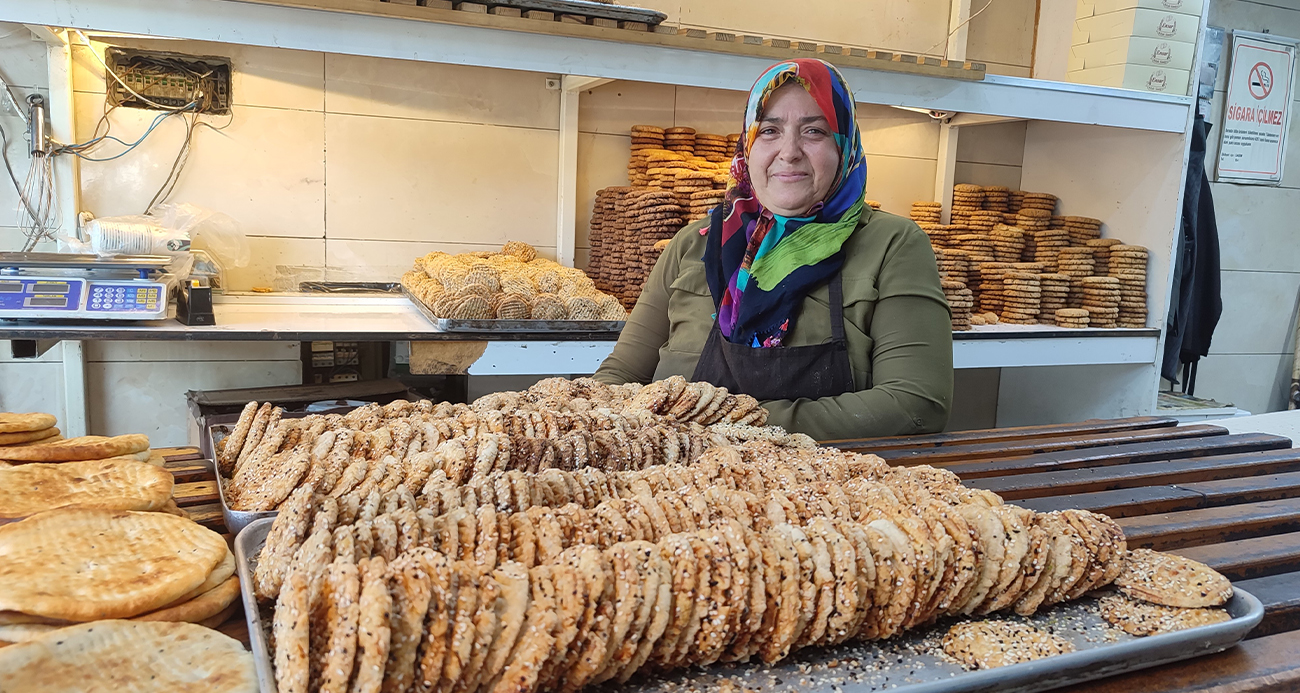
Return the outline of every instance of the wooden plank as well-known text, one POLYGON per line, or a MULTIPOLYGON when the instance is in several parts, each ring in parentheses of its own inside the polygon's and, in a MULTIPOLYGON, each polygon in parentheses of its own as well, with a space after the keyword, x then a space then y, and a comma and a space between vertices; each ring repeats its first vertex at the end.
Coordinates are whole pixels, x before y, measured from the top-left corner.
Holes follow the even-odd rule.
MULTIPOLYGON (((1047 438, 1144 429, 1175 427, 1179 421, 1169 417, 1142 416, 1116 419, 1093 419, 1076 423, 1012 427, 909 436, 901 436, 866 439, 825 441, 824 445, 846 448, 861 448, 875 451, 960 445, 982 442, 1047 438)), ((850 49, 850 55, 857 55, 859 50, 865 58, 867 51, 860 49, 850 49)))
POLYGON ((1300 497, 1281 500, 1260 502, 1125 518, 1117 520, 1128 538, 1130 548, 1144 547, 1165 550, 1243 539, 1269 534, 1300 530, 1300 497))
POLYGON ((525 10, 523 14, 526 19, 548 22, 552 22, 556 19, 554 13, 548 11, 536 10, 525 10))
MULTIPOLYGON (((978 443, 940 448, 881 451, 876 454, 893 464, 927 464, 936 465, 967 462, 975 460, 1004 459, 1053 452, 1099 447, 1106 447, 1144 442, 1167 441, 1188 438, 1227 435, 1228 430, 1217 426, 1200 425, 1133 431, 1129 431, 1040 439, 978 443)), ((856 452, 872 452, 868 449, 851 449, 856 452)))
POLYGON ((591 23, 595 26, 610 28, 619 28, 619 24, 618 20, 599 17, 591 17, 591 23))
POLYGON ((169 462, 164 465, 165 469, 174 475, 176 483, 183 483, 195 481, 208 480, 215 478, 211 463, 202 459, 192 462, 169 462))
POLYGON ((1119 465, 973 479, 966 482, 968 486, 993 491, 1007 500, 1011 500, 1139 487, 1156 484, 1173 484, 1220 480, 1296 471, 1300 470, 1300 449, 1280 450, 1119 465))
POLYGON ((1172 486, 1154 486, 1128 489, 1036 498, 1012 501, 1016 505, 1039 512, 1050 512, 1073 508, 1104 514, 1116 519, 1128 517, 1195 509, 1204 507, 1204 498, 1201 494, 1172 486))
POLYGON ((1292 693, 1300 688, 1300 630, 1250 640, 1223 652, 1054 690, 1058 693, 1284 693, 1292 693))
POLYGON ((1180 488, 1199 493, 1205 497, 1205 507, 1296 497, 1300 497, 1300 473, 1288 473, 1233 479, 1178 484, 1180 488))
POLYGON ((219 497, 215 479, 204 481, 176 484, 173 489, 173 496, 178 506, 184 508, 195 505, 219 501, 219 497))
MULTIPOLYGON (((1265 606, 1265 616, 1261 623, 1247 637, 1256 638, 1289 631, 1293 634, 1300 630, 1300 571, 1241 581, 1234 585, 1256 596, 1265 606)), ((1300 658, 1295 661, 1300 664, 1300 658)))
POLYGON ((1016 501, 1016 504, 1039 512, 1047 512, 1069 508, 1077 508, 1103 513, 1116 518, 1279 499, 1300 497, 1300 472, 1286 473, 1216 481, 1169 485, 1044 497, 1016 501))
MULTIPOLYGON (((1267 434, 1252 433, 1227 436, 1216 435, 1180 440, 1159 440, 1136 443, 1105 445, 1076 450, 1070 449, 997 459, 988 459, 968 462, 956 461, 939 461, 932 464, 955 472, 965 480, 1001 476, 1106 466, 1283 449, 1290 449, 1289 439, 1267 434)), ((916 461, 930 463, 925 459, 916 461)))
POLYGON ((497 6, 489 8, 489 13, 498 16, 521 17, 523 13, 520 8, 505 6, 497 6))
POLYGON ((216 502, 182 508, 190 518, 197 523, 212 530, 222 533, 226 531, 220 503, 216 502))
POLYGON ((197 454, 199 449, 195 446, 179 446, 177 447, 156 447, 152 448, 153 452, 166 457, 177 455, 197 454))
POLYGON ((1264 577, 1300 569, 1300 531, 1195 547, 1176 548, 1170 552, 1205 563, 1234 581, 1264 577))

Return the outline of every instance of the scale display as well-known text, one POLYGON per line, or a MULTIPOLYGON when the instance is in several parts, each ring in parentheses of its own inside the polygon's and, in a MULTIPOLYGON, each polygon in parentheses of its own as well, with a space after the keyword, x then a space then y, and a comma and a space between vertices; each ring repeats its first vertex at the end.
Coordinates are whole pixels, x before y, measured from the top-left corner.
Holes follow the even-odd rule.
POLYGON ((140 320, 162 319, 167 316, 168 289, 165 283, 138 279, 101 280, 80 278, 18 277, 0 279, 0 318, 16 319, 61 318, 119 319, 140 320))

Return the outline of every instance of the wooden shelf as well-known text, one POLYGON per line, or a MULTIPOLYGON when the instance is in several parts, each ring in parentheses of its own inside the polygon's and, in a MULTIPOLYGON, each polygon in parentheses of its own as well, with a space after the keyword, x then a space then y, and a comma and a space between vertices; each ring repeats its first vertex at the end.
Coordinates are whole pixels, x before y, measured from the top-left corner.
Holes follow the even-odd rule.
POLYGON ((1039 120, 1180 133, 1186 129, 1192 98, 992 75, 981 79, 964 65, 886 60, 879 56, 817 52, 818 46, 806 51, 745 42, 728 33, 664 34, 361 0, 135 0, 129 4, 111 0, 0 0, 0 20, 18 23, 294 49, 745 91, 764 67, 779 59, 801 54, 822 57, 840 65, 859 102, 1014 119, 1039 120))

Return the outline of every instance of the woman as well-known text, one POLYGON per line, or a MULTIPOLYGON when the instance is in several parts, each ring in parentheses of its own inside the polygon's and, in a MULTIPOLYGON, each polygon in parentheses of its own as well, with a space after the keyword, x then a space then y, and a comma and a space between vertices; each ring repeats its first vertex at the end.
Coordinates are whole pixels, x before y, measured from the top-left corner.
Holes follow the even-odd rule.
POLYGON ((933 432, 945 426, 952 395, 952 349, 950 316, 928 238, 912 221, 874 210, 864 204, 866 169, 851 93, 837 69, 817 59, 798 59, 769 67, 751 90, 723 208, 678 232, 655 266, 611 356, 594 376, 604 383, 644 382, 679 375, 757 397, 770 412, 768 423, 825 440, 933 432))

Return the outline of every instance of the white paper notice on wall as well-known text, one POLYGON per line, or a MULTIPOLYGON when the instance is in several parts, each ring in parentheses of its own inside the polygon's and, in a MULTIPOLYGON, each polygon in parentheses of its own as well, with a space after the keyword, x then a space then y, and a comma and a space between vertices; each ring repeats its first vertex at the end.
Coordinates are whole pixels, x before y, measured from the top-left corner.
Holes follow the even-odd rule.
POLYGON ((1234 31, 1223 123, 1220 132, 1220 145, 1216 181, 1277 186, 1282 180, 1287 131, 1291 112, 1297 42, 1290 39, 1246 32, 1234 31))

